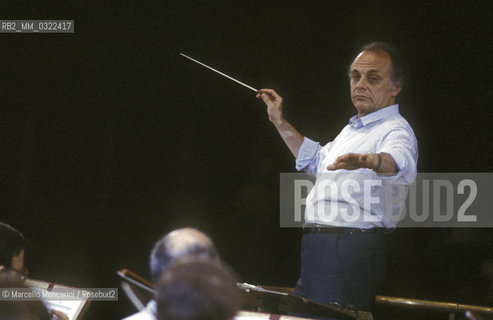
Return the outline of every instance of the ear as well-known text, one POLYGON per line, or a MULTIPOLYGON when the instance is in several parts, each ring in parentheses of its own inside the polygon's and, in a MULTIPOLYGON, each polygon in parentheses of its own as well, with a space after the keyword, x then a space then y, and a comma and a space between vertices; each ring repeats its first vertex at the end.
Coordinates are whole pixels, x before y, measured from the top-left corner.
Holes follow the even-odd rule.
POLYGON ((392 84, 391 91, 392 97, 394 97, 394 98, 399 94, 403 87, 401 82, 396 82, 392 84))

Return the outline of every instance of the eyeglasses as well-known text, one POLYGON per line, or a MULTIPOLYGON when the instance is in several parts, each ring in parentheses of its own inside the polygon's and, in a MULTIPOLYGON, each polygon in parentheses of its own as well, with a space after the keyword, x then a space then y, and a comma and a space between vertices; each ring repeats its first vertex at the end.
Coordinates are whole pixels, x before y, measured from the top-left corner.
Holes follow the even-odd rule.
POLYGON ((28 268, 24 267, 21 271, 15 269, 9 268, 0 268, 0 272, 3 272, 8 273, 19 278, 23 283, 28 277, 29 272, 28 268))
POLYGON ((29 273, 29 269, 27 267, 23 267, 22 271, 20 273, 18 272, 20 275, 21 281, 25 282, 24 281, 28 278, 29 273))

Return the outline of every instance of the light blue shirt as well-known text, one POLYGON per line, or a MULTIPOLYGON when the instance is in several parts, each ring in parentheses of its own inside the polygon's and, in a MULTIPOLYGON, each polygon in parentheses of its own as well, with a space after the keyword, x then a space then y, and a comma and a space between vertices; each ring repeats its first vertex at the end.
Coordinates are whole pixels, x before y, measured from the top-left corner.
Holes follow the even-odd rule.
POLYGON ((410 125, 399 113, 398 105, 392 105, 369 114, 360 118, 354 116, 333 141, 324 146, 305 137, 301 146, 296 163, 296 169, 318 177, 315 184, 307 197, 304 222, 343 227, 366 228, 378 227, 394 228, 407 196, 408 187, 414 182, 417 172, 417 161, 418 155, 416 138, 410 125), (386 153, 391 155, 397 165, 398 173, 392 176, 381 175, 370 169, 362 168, 355 170, 339 170, 331 171, 327 170, 327 166, 333 163, 337 157, 348 153, 386 153))
POLYGON ((157 315, 156 317, 157 311, 157 304, 155 300, 150 300, 144 309, 138 312, 123 319, 121 320, 157 320, 157 315))

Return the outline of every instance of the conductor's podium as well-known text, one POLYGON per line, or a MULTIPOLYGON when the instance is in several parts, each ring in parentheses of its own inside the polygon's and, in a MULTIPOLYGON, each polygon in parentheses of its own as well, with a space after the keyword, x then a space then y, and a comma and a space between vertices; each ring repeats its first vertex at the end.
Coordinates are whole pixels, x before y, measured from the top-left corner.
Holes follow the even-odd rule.
POLYGON ((243 303, 242 310, 249 311, 255 311, 255 313, 241 314, 240 312, 237 316, 237 320, 244 320, 252 318, 263 319, 266 315, 270 315, 269 319, 284 319, 317 318, 353 319, 366 320, 372 320, 374 316, 369 312, 359 311, 355 309, 345 309, 336 304, 330 305, 326 305, 293 295, 292 293, 277 287, 256 286, 244 283, 237 285, 242 292, 243 298, 243 303))

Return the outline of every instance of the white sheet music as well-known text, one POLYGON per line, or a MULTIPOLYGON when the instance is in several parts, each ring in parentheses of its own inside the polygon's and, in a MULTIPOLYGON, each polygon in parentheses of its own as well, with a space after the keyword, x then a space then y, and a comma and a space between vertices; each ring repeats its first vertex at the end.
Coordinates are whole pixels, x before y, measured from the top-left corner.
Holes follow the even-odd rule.
MULTIPOLYGON (((63 313, 68 316, 69 320, 79 320, 81 316, 85 306, 89 301, 87 298, 85 299, 81 297, 73 300, 59 300, 45 299, 41 298, 42 302, 44 303, 48 310, 54 310, 59 311, 63 313)), ((55 284, 43 281, 30 279, 25 279, 25 285, 40 293, 43 296, 47 296, 49 291, 60 289, 69 289, 72 291, 77 292, 78 289, 58 284, 55 284)))

